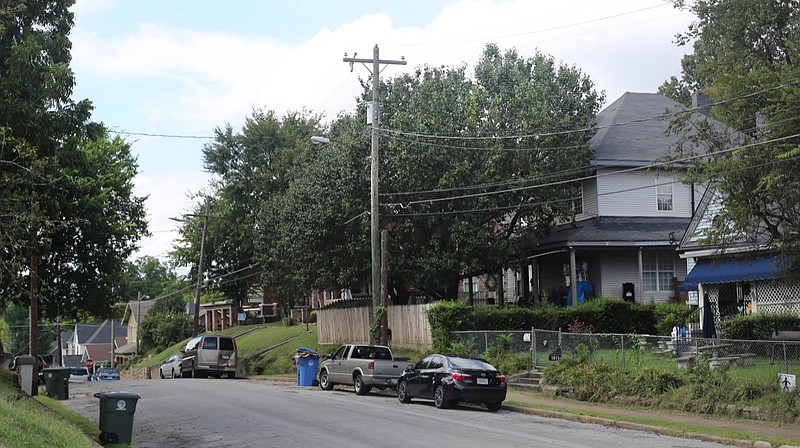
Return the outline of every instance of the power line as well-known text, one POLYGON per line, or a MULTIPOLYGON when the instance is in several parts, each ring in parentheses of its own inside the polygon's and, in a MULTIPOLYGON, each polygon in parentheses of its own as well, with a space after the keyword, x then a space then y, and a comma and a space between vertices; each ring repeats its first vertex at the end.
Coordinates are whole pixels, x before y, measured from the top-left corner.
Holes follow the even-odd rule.
POLYGON ((789 87, 800 83, 800 79, 795 79, 780 85, 745 94, 698 107, 669 112, 655 116, 632 120, 627 122, 610 124, 612 125, 590 127, 560 131, 530 133, 526 134, 473 136, 430 134, 415 132, 408 132, 384 128, 379 129, 381 133, 392 135, 402 135, 420 138, 481 141, 486 140, 503 140, 508 139, 512 140, 558 136, 579 133, 596 132, 600 130, 647 122, 653 120, 661 120, 682 115, 695 113, 712 106, 719 106, 789 87))

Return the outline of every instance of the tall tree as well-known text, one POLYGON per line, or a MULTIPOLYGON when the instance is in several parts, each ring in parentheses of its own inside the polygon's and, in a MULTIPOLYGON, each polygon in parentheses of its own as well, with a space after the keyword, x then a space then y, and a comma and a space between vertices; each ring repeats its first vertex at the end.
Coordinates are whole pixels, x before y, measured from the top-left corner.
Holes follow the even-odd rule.
POLYGON ((133 252, 137 240, 145 233, 144 198, 133 196, 132 181, 138 167, 127 142, 108 135, 101 125, 90 122, 91 103, 86 99, 77 103, 70 98, 76 80, 69 66, 71 45, 68 35, 73 23, 73 15, 68 9, 74 2, 70 0, 16 1, 4 2, 0 9, 0 172, 4 194, 0 204, 0 301, 27 302, 28 279, 31 273, 25 263, 33 258, 39 260, 39 269, 32 273, 37 277, 42 314, 46 316, 74 316, 86 310, 109 315, 112 286, 120 276, 125 259, 133 252))
POLYGON ((800 66, 800 0, 698 0, 693 2, 675 1, 677 6, 691 10, 697 17, 686 33, 679 35, 679 44, 692 43, 693 51, 682 60, 682 81, 693 90, 702 90, 710 94, 717 104, 713 107, 713 116, 740 132, 732 135, 709 126, 701 126, 694 141, 703 144, 714 153, 711 157, 698 159, 694 173, 699 181, 711 181, 719 188, 723 202, 723 219, 715 220, 711 240, 724 244, 744 237, 752 242, 769 240, 776 247, 797 258, 800 254, 800 129, 796 112, 800 106, 800 66), (734 151, 722 151, 726 148, 744 146, 734 151))
MULTIPOLYGON (((413 73, 399 76, 381 86, 380 208, 382 227, 390 230, 390 295, 395 303, 404 303, 411 294, 423 293, 436 298, 454 298, 459 277, 497 271, 514 257, 513 238, 529 232, 546 233, 558 218, 568 219, 572 213, 569 199, 575 195, 568 183, 580 169, 585 169, 589 159, 588 133, 573 130, 590 128, 604 98, 579 69, 554 62, 553 58, 538 53, 532 58, 522 58, 513 50, 502 52, 496 45, 488 45, 471 78, 464 67, 421 67, 413 73)), ((371 97, 371 87, 367 84, 357 114, 341 116, 331 126, 332 149, 311 153, 301 169, 295 171, 287 194, 270 198, 274 209, 284 211, 263 227, 285 228, 290 238, 276 238, 289 263, 299 260, 292 268, 299 280, 343 288, 367 284, 369 270, 368 219, 358 219, 368 211, 369 198, 368 137, 363 131, 365 105, 371 97)))
MULTIPOLYGON (((206 244, 207 277, 212 280, 211 285, 241 307, 253 286, 287 284, 286 278, 279 275, 284 262, 283 255, 274 255, 272 241, 261 248, 256 248, 256 241, 271 231, 258 224, 258 213, 273 195, 286 190, 294 166, 318 127, 319 118, 304 112, 291 113, 279 118, 273 111, 256 110, 247 118, 241 131, 236 133, 230 125, 215 130, 215 140, 203 148, 205 169, 217 177, 212 186, 212 217, 209 222, 206 244)), ((182 238, 172 255, 176 263, 193 264, 195 276, 200 250, 200 239, 203 227, 204 205, 197 204, 192 216, 188 217, 181 229, 182 238)))

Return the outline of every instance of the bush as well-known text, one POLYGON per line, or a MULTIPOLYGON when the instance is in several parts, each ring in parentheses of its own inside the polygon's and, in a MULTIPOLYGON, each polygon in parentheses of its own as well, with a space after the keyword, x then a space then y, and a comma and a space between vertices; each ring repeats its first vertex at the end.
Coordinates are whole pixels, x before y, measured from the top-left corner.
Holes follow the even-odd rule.
POLYGON ((462 326, 474 309, 462 301, 441 301, 436 303, 426 311, 432 334, 433 342, 433 350, 436 352, 447 352, 451 342, 451 333, 454 331, 466 330, 462 326))
POLYGON ((795 330, 800 330, 800 316, 784 313, 786 314, 755 314, 730 316, 721 322, 718 328, 721 337, 728 339, 751 340, 770 340, 775 329, 788 331, 795 330))
POLYGON ((653 311, 655 324, 654 326, 656 335, 669 335, 674 327, 685 327, 694 313, 698 312, 683 304, 659 304, 653 306, 653 311))

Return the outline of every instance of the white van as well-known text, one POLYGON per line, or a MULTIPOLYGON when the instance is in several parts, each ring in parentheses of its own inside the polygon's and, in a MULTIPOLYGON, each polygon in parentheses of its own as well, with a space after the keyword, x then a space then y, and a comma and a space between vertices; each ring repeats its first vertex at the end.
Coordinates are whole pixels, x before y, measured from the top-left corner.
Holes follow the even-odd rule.
POLYGON ((182 350, 183 356, 181 363, 181 377, 185 378, 213 376, 219 378, 224 374, 231 379, 236 378, 237 364, 237 352, 235 339, 231 336, 211 335, 205 335, 192 338, 182 350))

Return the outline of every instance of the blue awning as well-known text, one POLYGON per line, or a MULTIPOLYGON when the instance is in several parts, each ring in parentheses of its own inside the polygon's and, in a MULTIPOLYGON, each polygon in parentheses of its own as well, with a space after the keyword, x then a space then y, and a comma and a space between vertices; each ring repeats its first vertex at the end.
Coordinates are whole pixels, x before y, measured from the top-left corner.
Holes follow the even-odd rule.
POLYGON ((745 281, 764 280, 776 278, 784 268, 785 262, 784 258, 773 256, 761 256, 722 260, 700 260, 689 273, 681 284, 680 289, 684 291, 696 291, 699 284, 727 283, 745 281))

